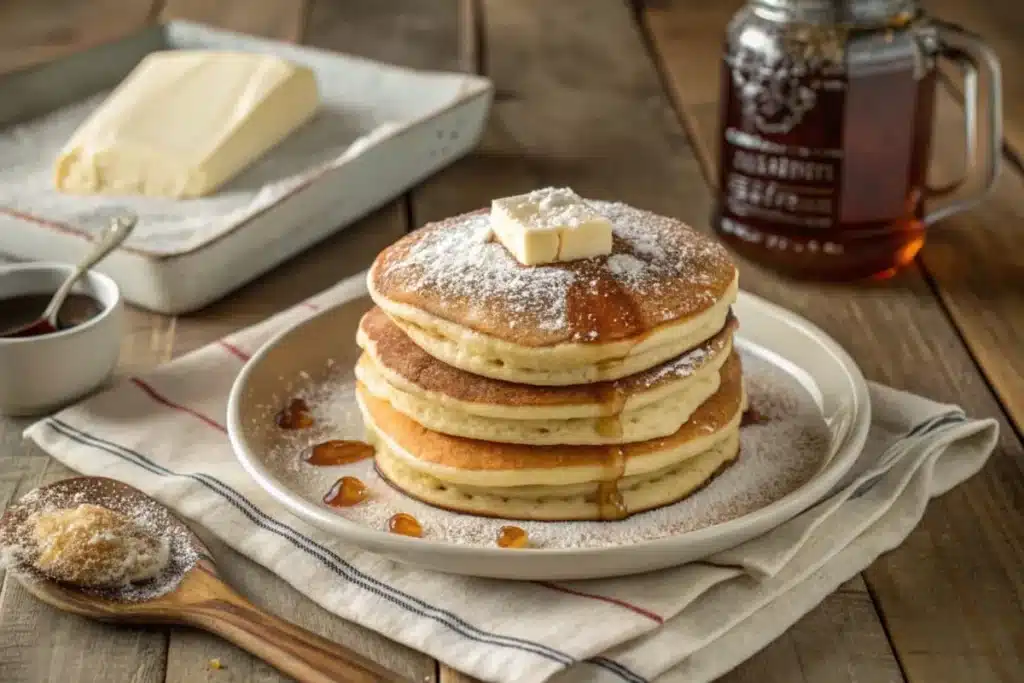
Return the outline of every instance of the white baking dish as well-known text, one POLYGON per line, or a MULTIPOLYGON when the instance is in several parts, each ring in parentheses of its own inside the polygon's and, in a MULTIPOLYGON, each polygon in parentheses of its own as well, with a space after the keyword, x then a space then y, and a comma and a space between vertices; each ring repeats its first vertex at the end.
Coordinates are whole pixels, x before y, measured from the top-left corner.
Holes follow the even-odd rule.
MULTIPOLYGON (((0 251, 18 259, 76 260, 85 250, 85 242, 111 212, 127 209, 140 215, 140 228, 126 246, 108 258, 99 269, 116 280, 128 302, 163 313, 185 313, 209 303, 380 206, 473 148, 481 135, 494 92, 488 79, 464 74, 415 71, 322 50, 265 40, 177 20, 48 64, 0 77, 0 135, 23 145, 8 149, 8 171, 0 186, 0 251), (317 128, 316 135, 337 133, 337 155, 328 157, 305 141, 287 139, 267 155, 288 154, 289 174, 260 205, 251 204, 241 214, 205 216, 209 205, 140 198, 74 198, 59 194, 49 185, 48 170, 70 131, 65 111, 76 116, 124 78, 145 54, 161 49, 223 49, 273 53, 315 69, 325 109, 337 119, 336 128, 317 128), (310 151, 309 165, 295 164, 296 150, 310 151)), ((257 190, 268 170, 246 171, 224 189, 239 195, 257 190)))

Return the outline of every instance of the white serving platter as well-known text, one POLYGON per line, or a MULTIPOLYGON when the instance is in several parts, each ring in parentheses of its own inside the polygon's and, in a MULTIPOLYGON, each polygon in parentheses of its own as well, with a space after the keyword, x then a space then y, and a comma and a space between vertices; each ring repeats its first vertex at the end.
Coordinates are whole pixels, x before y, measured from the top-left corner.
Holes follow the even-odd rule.
MULTIPOLYGON (((360 352, 353 340, 358 319, 373 303, 365 296, 325 311, 276 336, 249 360, 235 382, 229 400, 227 422, 231 443, 242 465, 267 492, 298 516, 349 543, 411 565, 439 571, 485 577, 528 580, 568 580, 625 575, 664 568, 698 560, 761 535, 817 503, 834 488, 855 463, 867 438, 871 409, 866 385, 861 372, 846 352, 825 333, 797 315, 742 291, 733 309, 741 324, 737 346, 743 354, 769 365, 803 389, 820 414, 827 438, 823 441, 814 473, 801 485, 764 506, 724 521, 695 530, 645 541, 598 547, 531 548, 516 551, 437 538, 411 538, 387 533, 383 527, 359 523, 330 509, 284 473, 269 407, 278 405, 304 384, 325 383, 330 373, 340 374, 343 387, 360 352)), ((331 438, 358 438, 358 412, 338 409, 349 417, 351 434, 331 438)), ((373 477, 372 462, 358 476, 373 477)), ((734 469, 745 466, 742 453, 734 469)), ((420 503, 405 499, 410 506, 420 503)))
POLYGON ((0 152, 6 173, 0 170, 0 253, 23 260, 78 261, 92 235, 112 212, 128 210, 140 216, 139 226, 129 242, 98 267, 117 282, 129 302, 162 313, 184 313, 204 306, 374 210, 472 149, 480 137, 491 104, 493 87, 487 79, 467 74, 417 71, 308 47, 285 44, 176 20, 56 61, 0 77, 0 152), (54 158, 77 124, 147 53, 168 49, 237 50, 276 54, 314 69, 324 105, 316 118, 209 199, 179 201, 131 197, 74 197, 57 193, 49 175, 54 158))

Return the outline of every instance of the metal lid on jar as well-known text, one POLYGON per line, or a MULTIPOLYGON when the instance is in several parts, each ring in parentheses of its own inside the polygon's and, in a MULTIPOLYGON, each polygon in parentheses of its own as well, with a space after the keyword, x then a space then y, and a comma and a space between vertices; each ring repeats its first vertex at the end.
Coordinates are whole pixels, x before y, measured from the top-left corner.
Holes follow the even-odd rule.
POLYGON ((784 22, 796 22, 825 25, 834 24, 861 25, 866 24, 884 24, 895 18, 913 16, 919 10, 917 0, 751 0, 751 5, 757 14, 771 21, 784 22))

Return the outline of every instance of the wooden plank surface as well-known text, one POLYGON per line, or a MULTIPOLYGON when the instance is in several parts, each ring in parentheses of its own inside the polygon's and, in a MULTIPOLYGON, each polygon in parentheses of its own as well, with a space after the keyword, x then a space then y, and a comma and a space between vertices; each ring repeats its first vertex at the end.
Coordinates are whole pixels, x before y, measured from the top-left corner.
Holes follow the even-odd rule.
POLYGON ((407 67, 427 69, 456 70, 459 64, 461 36, 459 29, 461 6, 465 0, 390 0, 383 2, 376 0, 347 0, 343 2, 320 0, 312 4, 305 42, 311 45, 324 47, 407 67))
POLYGON ((162 20, 185 19, 223 28, 241 33, 294 42, 299 41, 303 37, 308 7, 308 0, 248 0, 243 2, 221 0, 214 2, 207 0, 162 0, 163 7, 159 15, 162 20))
MULTIPOLYGON (((695 158, 667 103, 656 72, 626 5, 616 0, 563 0, 556 4, 537 1, 510 3, 495 0, 483 3, 483 70, 494 80, 498 95, 480 150, 422 184, 412 195, 412 213, 417 224, 487 205, 492 197, 512 194, 548 184, 567 184, 586 196, 609 197, 683 217, 698 225, 708 204, 708 193, 695 158)), ((903 679, 862 582, 853 582, 813 611, 796 627, 723 680, 728 681, 762 680, 780 683, 822 681, 896 682, 903 679)), ((447 683, 463 683, 470 679, 442 665, 439 678, 447 683)))
POLYGON ((159 8, 156 0, 28 0, 4 0, 0 5, 0 73, 47 61, 113 39, 137 29, 153 19, 159 8))
MULTIPOLYGON (((1013 160, 1006 159, 994 189, 978 207, 951 217, 931 230, 919 259, 972 353, 1000 398, 1020 434, 1024 433, 1024 252, 1021 248, 1021 238, 1024 231, 1024 175, 1013 160)), ((937 101, 937 129, 952 133, 938 136, 934 140, 933 165, 947 176, 962 165, 963 136, 958 132, 963 116, 961 102, 946 89, 941 89, 937 101)))
MULTIPOLYGON (((902 546, 879 560, 867 572, 869 584, 905 673, 911 681, 930 681, 947 664, 963 670, 977 668, 973 681, 1012 681, 1024 670, 1024 614, 1020 605, 1024 589, 1024 493, 1021 443, 954 329, 943 321, 949 313, 931 293, 931 284, 916 266, 891 282, 873 286, 802 286, 762 274, 758 268, 746 267, 744 284, 819 323, 849 350, 870 378, 961 405, 973 415, 998 417, 1003 424, 1000 448, 980 475, 931 504, 921 525, 902 546)), ((723 28, 734 7, 705 4, 703 13, 691 13, 688 5, 662 3, 645 10, 643 20, 661 64, 667 87, 707 166, 713 165, 717 125, 717 83, 707 75, 717 72, 723 28)), ((1015 256, 997 241, 957 256, 957 263, 976 265, 978 275, 973 283, 960 282, 959 295, 963 307, 976 306, 980 317, 989 306, 993 286, 1002 288, 1004 301, 1020 300, 1009 291, 1013 281, 984 282, 989 263, 999 264, 1015 256)), ((1006 212, 1000 229, 1020 229, 1021 219, 1006 212)), ((1010 325, 988 322, 988 330, 1005 332, 1010 325)), ((923 260, 929 265, 935 242, 944 238, 933 238, 923 260)), ((951 285, 937 287, 946 302, 951 285)), ((964 232, 951 222, 947 236, 964 232)))
POLYGON ((1024 61, 1024 5, 1018 0, 986 0, 982 2, 973 2, 962 0, 923 0, 922 5, 933 16, 962 26, 980 35, 997 54, 1003 64, 1004 118, 1004 136, 1008 145, 1020 159, 1024 159, 1024 113, 1024 82, 1019 73, 1019 67, 1024 61))

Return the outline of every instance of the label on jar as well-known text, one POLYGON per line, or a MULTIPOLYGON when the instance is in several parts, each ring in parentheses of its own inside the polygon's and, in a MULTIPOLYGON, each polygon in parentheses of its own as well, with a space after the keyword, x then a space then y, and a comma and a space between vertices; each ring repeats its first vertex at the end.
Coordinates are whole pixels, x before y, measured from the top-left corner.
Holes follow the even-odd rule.
POLYGON ((882 35, 859 38, 840 53, 831 56, 818 45, 808 57, 805 43, 781 41, 784 51, 741 49, 725 58, 723 66, 723 114, 720 156, 720 210, 723 230, 752 235, 775 233, 806 240, 819 231, 837 228, 852 232, 877 230, 881 224, 911 217, 922 193, 931 103, 920 97, 929 90, 913 42, 894 42, 882 35))
POLYGON ((829 227, 835 214, 842 157, 842 150, 815 150, 768 144, 764 140, 732 128, 727 128, 725 134, 728 144, 723 149, 723 166, 725 170, 722 188, 726 211, 739 218, 745 217, 807 227, 829 227))
POLYGON ((720 208, 723 221, 721 228, 749 238, 787 228, 800 232, 830 228, 837 218, 844 158, 841 122, 847 84, 842 64, 822 54, 811 56, 742 50, 727 56, 723 64, 724 114, 720 155, 720 208))

